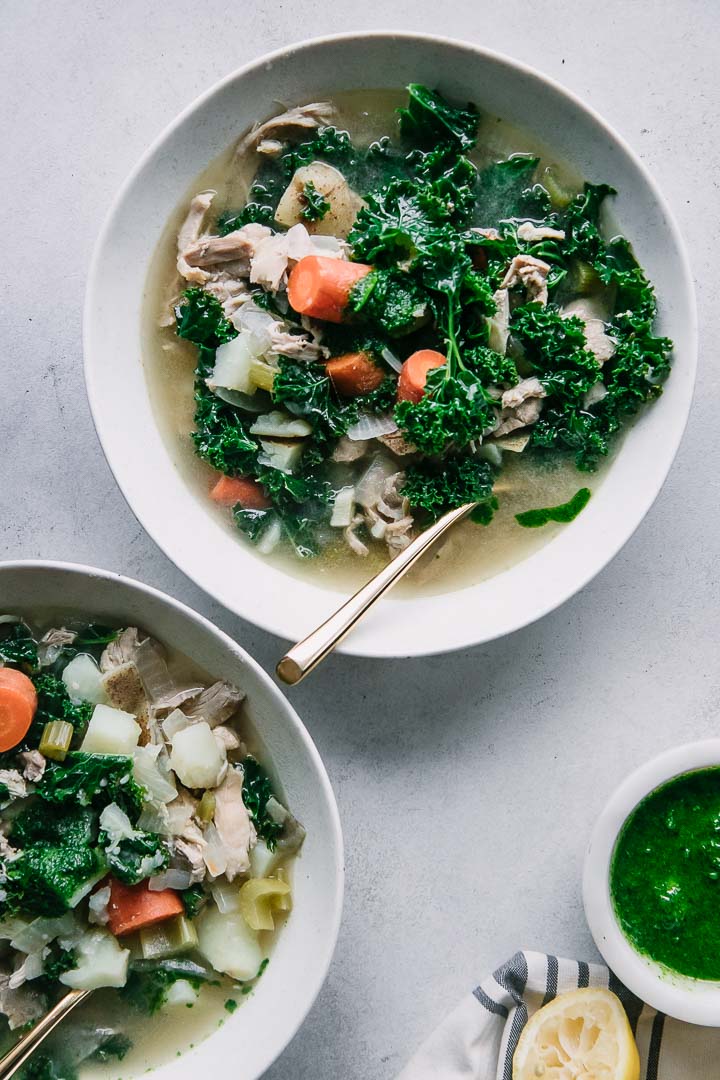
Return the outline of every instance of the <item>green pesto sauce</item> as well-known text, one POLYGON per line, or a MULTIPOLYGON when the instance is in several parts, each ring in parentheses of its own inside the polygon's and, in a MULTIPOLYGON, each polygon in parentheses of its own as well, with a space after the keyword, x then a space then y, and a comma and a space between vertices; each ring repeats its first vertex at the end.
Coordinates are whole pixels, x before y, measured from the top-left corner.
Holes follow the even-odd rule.
POLYGON ((676 972, 703 980, 720 980, 720 767, 691 772, 672 780, 646 797, 628 817, 619 836, 611 863, 610 884, 615 913, 626 936, 639 951, 676 972))
POLYGON ((575 519, 587 504, 591 496, 591 491, 587 488, 580 488, 568 502, 552 507, 532 509, 515 515, 517 521, 522 527, 531 528, 538 528, 551 522, 568 523, 575 519))

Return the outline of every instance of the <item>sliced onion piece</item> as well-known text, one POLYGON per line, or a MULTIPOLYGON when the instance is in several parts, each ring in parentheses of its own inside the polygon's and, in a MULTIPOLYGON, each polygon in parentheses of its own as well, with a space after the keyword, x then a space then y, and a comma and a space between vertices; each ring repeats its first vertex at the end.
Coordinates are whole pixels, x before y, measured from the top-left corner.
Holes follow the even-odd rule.
POLYGON ((269 411, 272 406, 270 396, 264 391, 257 390, 252 394, 246 394, 238 390, 233 390, 222 387, 216 387, 213 392, 215 396, 229 404, 255 415, 269 411))
POLYGON ((382 454, 378 454, 373 460, 361 478, 356 486, 356 501, 363 507, 374 507, 382 496, 387 479, 398 471, 397 465, 382 454))
POLYGON ((275 517, 263 532, 261 537, 257 545, 257 549, 260 554, 264 556, 271 554, 275 549, 280 541, 282 536, 282 526, 279 518, 275 517))
POLYGON ((385 347, 381 352, 381 356, 385 361, 395 372, 399 373, 401 370, 403 365, 401 360, 389 348, 385 347))
POLYGON ((161 647, 153 639, 148 638, 141 642, 136 651, 135 662, 139 675, 148 698, 153 702, 169 697, 178 689, 171 677, 161 647))
POLYGON ((366 413, 360 415, 359 419, 347 429, 347 436, 352 441, 363 441, 393 433, 398 430, 397 425, 391 413, 379 415, 366 413))
POLYGON ((189 888, 192 882, 192 875, 188 870, 169 868, 163 872, 148 879, 148 889, 151 891, 162 891, 166 889, 171 889, 181 891, 189 888))
POLYGON ((240 906, 239 889, 239 884, 236 882, 232 884, 221 879, 214 882, 211 887, 211 893, 216 904, 222 915, 232 911, 238 911, 240 906))

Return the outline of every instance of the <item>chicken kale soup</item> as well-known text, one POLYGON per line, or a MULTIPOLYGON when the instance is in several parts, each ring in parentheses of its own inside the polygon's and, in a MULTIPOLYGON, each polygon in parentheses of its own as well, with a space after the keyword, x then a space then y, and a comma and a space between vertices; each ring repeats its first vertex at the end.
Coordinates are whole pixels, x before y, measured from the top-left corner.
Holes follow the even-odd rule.
POLYGON ((70 988, 96 991, 43 1046, 26 1068, 25 1076, 53 1080, 108 1074, 137 1075, 206 1037, 249 993, 266 965, 273 938, 291 908, 290 866, 303 841, 304 830, 274 792, 272 782, 254 752, 253 734, 242 714, 243 691, 227 682, 209 680, 190 660, 171 652, 133 626, 117 629, 71 622, 48 628, 7 615, 0 620, 0 1028, 6 1048, 70 988), (156 1012, 163 1009, 163 1024, 158 1028, 156 1012))
POLYGON ((619 429, 658 393, 669 371, 671 342, 654 334, 655 295, 627 240, 607 229, 608 185, 584 183, 541 153, 527 153, 529 138, 468 106, 463 108, 421 85, 412 85, 399 109, 370 94, 354 111, 343 101, 307 104, 259 124, 202 179, 213 184, 184 205, 173 238, 173 272, 165 280, 163 348, 167 357, 183 351, 186 443, 193 400, 193 448, 205 466, 199 475, 210 496, 264 556, 284 549, 303 559, 324 554, 323 562, 385 560, 402 550, 422 527, 448 509, 474 501, 474 544, 463 543, 464 562, 473 548, 526 552, 529 527, 570 520, 589 499, 588 478, 608 454, 619 429))

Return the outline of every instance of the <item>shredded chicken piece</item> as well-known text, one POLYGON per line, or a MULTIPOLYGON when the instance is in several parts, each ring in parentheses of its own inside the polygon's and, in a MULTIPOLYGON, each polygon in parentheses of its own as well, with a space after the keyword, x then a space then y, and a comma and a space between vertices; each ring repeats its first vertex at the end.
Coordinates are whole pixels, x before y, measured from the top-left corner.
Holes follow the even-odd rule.
POLYGON ((364 522, 374 538, 384 540, 392 558, 407 546, 412 540, 411 532, 414 522, 409 512, 409 501, 402 494, 402 488, 405 478, 405 472, 399 471, 389 476, 385 481, 382 494, 375 506, 364 508, 364 522))
POLYGON ((292 108, 253 127, 250 132, 239 141, 236 151, 236 157, 242 157, 248 150, 256 149, 271 136, 284 128, 297 128, 314 129, 329 121, 334 113, 334 108, 330 102, 316 102, 292 108))
POLYGON ((207 272, 197 267, 190 266, 185 259, 184 254, 187 248, 198 240, 202 232, 203 226, 207 212, 213 202, 216 192, 211 189, 198 194, 192 199, 188 213, 178 233, 177 244, 177 269, 182 278, 192 283, 202 285, 208 280, 209 276, 207 272))
POLYGON ((498 438, 520 428, 528 426, 536 422, 540 415, 542 407, 542 399, 533 397, 527 399, 519 405, 509 410, 503 410, 499 424, 492 433, 498 438))
POLYGON ((393 453, 398 456, 404 456, 418 453, 418 448, 413 444, 406 440, 403 434, 399 431, 376 437, 384 445, 393 453))
POLYGON ((153 712, 157 715, 166 715, 188 702, 197 699, 202 693, 204 688, 201 686, 196 686, 174 690, 153 703, 153 712))
POLYGON ((583 400, 583 405, 586 409, 603 400, 607 395, 608 391, 606 385, 601 381, 597 381, 585 394, 583 400))
POLYGON ((38 644, 38 657, 40 668, 53 664, 65 646, 72 645, 78 635, 74 632, 63 628, 53 628, 46 632, 38 644))
POLYGON ((501 235, 497 229, 493 227, 486 228, 478 227, 473 227, 470 231, 490 240, 497 240, 501 239, 501 235))
POLYGON ((120 633, 116 639, 108 644, 101 657, 100 664, 100 670, 104 673, 108 672, 115 668, 128 663, 134 661, 140 642, 138 629, 134 627, 128 627, 120 633))
POLYGON ((256 223, 249 223, 225 236, 213 235, 203 235, 185 248, 182 254, 188 266, 206 269, 222 264, 235 263, 234 271, 236 276, 248 276, 250 264, 262 242, 273 235, 269 227, 256 223))
POLYGON ((589 298, 579 298, 564 307, 561 312, 563 319, 574 316, 579 318, 583 324, 586 347, 594 356, 600 367, 615 354, 616 348, 616 343, 612 337, 607 334, 604 321, 601 316, 604 312, 601 304, 589 298))
POLYGON ((246 279, 234 277, 225 270, 212 275, 203 288, 219 301, 223 308, 223 312, 226 318, 230 319, 235 312, 252 297, 246 279))
POLYGON ((544 306, 548 300, 547 277, 551 268, 549 264, 530 255, 520 254, 513 258, 502 282, 500 288, 507 289, 519 284, 523 286, 529 299, 536 301, 544 306))
POLYGON ((496 311, 488 320, 489 337, 488 341, 489 347, 501 354, 505 354, 509 335, 509 324, 510 316, 509 295, 507 289, 501 288, 492 295, 496 306, 496 311))
POLYGON ((369 549, 359 538, 356 534, 355 530, 364 523, 364 518, 362 514, 355 514, 350 524, 343 531, 343 535, 346 542, 355 555, 366 556, 369 554, 369 549))
POLYGON ((329 357, 331 351, 307 334, 295 334, 288 331, 284 328, 284 324, 277 322, 270 329, 270 345, 267 356, 282 356, 314 362, 329 357))
POLYGON ((174 849, 186 861, 191 877, 192 884, 202 881, 206 875, 206 867, 204 856, 207 846, 200 828, 192 822, 186 829, 187 835, 175 838, 173 842, 174 849))
POLYGON ((258 144, 256 148, 258 153, 271 157, 276 157, 283 151, 283 144, 281 141, 274 139, 263 139, 258 144))
POLYGON ((15 798, 24 798, 27 793, 27 782, 17 769, 2 769, 0 772, 0 785, 7 787, 9 795, 15 798))
POLYGON ((236 876, 247 871, 249 867, 249 851, 256 842, 256 832, 242 798, 243 782, 242 770, 231 768, 222 783, 215 791, 215 805, 214 823, 223 846, 227 854, 227 862, 225 873, 229 881, 233 881, 236 876))
POLYGON ((536 226, 532 221, 525 221, 518 226, 517 233, 518 238, 524 242, 533 243, 548 239, 556 240, 560 241, 565 239, 565 234, 564 230, 555 229, 548 226, 536 226))
POLYGON ((0 833, 0 865, 11 861, 18 856, 18 851, 12 846, 3 833, 0 833))
POLYGON ((542 383, 538 378, 533 376, 522 380, 513 387, 507 390, 503 393, 501 401, 503 408, 514 408, 521 404, 529 398, 542 398, 546 397, 546 391, 542 383))
POLYGON ((218 681, 200 693, 190 706, 182 709, 191 724, 205 720, 212 729, 221 725, 235 713, 245 696, 244 692, 228 683, 222 681, 218 681))
POLYGON ((338 442, 332 454, 332 460, 341 463, 351 463, 360 459, 366 454, 369 445, 368 440, 351 440, 346 436, 342 436, 338 442))
POLYGON ((219 725, 213 729, 214 736, 226 752, 236 750, 241 746, 241 741, 236 732, 227 726, 219 725))
POLYGON ((23 777, 30 782, 36 782, 42 779, 46 766, 46 758, 37 750, 32 750, 28 751, 23 751, 18 754, 18 758, 23 767, 23 777))

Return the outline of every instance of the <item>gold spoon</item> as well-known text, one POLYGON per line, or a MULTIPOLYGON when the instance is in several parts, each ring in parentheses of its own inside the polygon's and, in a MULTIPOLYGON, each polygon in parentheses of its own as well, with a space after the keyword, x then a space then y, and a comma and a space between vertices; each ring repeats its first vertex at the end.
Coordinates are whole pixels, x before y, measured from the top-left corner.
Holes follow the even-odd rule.
POLYGON ((63 1018, 92 992, 87 990, 71 990, 58 1001, 56 1005, 43 1017, 0 1059, 0 1080, 8 1080, 30 1057, 38 1047, 57 1025, 61 1022, 63 1018))
POLYGON ((295 685, 308 675, 347 635, 373 604, 399 580, 435 542, 439 539, 457 522, 469 514, 479 503, 469 503, 450 511, 418 536, 386 566, 309 635, 292 647, 276 666, 277 677, 288 685, 295 685))

